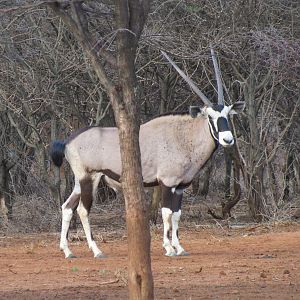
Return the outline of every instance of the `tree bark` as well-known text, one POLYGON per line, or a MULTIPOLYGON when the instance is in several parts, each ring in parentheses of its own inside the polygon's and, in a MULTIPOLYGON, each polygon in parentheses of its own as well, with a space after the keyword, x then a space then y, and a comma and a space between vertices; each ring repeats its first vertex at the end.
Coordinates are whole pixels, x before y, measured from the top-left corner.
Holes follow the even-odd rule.
POLYGON ((137 109, 139 105, 138 100, 135 70, 135 59, 137 46, 149 9, 150 1, 132 0, 115 0, 116 14, 116 27, 117 33, 116 38, 117 52, 116 70, 118 74, 118 84, 114 84, 110 79, 94 48, 93 40, 88 30, 86 17, 80 2, 71 2, 72 16, 67 14, 58 2, 49 5, 64 21, 80 43, 85 53, 89 58, 96 74, 109 96, 114 112, 115 118, 119 133, 122 167, 122 173, 121 180, 126 209, 126 217, 128 240, 128 259, 129 295, 130 299, 153 299, 153 281, 151 269, 150 248, 150 232, 145 193, 143 186, 139 141, 139 115, 137 109))
POLYGON ((161 198, 161 191, 160 187, 154 187, 153 189, 151 205, 150 212, 150 221, 154 223, 152 224, 156 224, 157 223, 158 213, 159 206, 161 198))
POLYGON ((285 185, 283 193, 283 200, 285 201, 289 201, 290 199, 290 182, 292 181, 293 171, 293 153, 291 149, 289 149, 287 157, 286 168, 286 170, 284 176, 284 183, 285 185))
POLYGON ((225 196, 226 202, 222 204, 222 215, 224 219, 230 217, 231 211, 231 210, 239 201, 241 197, 241 193, 240 178, 241 163, 239 158, 239 154, 235 145, 234 147, 230 152, 229 150, 227 154, 228 156, 228 160, 230 160, 230 167, 233 166, 233 194, 231 197, 230 189, 230 185, 229 187, 229 191, 226 191, 225 192, 225 196), (227 198, 226 196, 226 192, 227 192, 227 198))
POLYGON ((0 210, 2 222, 0 223, 3 228, 4 226, 4 228, 8 226, 8 212, 9 214, 8 205, 8 171, 5 165, 5 163, 2 159, 2 161, 0 161, 0 210))
POLYGON ((138 26, 131 26, 131 31, 124 29, 128 28, 130 21, 141 18, 141 3, 134 1, 117 1, 117 25, 118 29, 117 38, 117 59, 120 87, 122 94, 122 98, 111 95, 113 107, 119 131, 122 165, 122 186, 126 209, 126 218, 128 238, 128 259, 129 295, 130 299, 153 299, 153 281, 151 268, 150 247, 151 240, 147 207, 146 202, 146 198, 143 186, 140 149, 139 144, 139 116, 137 108, 138 102, 135 69, 135 59, 137 43, 141 28, 138 26))

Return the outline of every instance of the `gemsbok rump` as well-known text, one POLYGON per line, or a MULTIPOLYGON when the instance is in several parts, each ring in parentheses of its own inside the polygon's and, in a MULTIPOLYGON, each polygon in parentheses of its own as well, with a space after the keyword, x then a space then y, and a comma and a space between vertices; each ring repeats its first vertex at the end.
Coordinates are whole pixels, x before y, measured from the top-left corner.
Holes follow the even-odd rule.
MULTIPOLYGON (((160 186, 162 193, 161 209, 164 228, 163 233, 163 245, 167 256, 184 255, 188 254, 179 243, 178 234, 178 225, 181 214, 181 205, 184 189, 189 186, 192 181, 212 155, 219 144, 225 147, 232 146, 235 142, 228 124, 229 115, 238 113, 244 109, 244 102, 237 102, 233 105, 225 106, 220 74, 213 50, 211 51, 218 87, 218 104, 213 105, 207 98, 164 52, 162 53, 174 67, 200 97, 204 103, 204 107, 191 106, 188 113, 162 115, 140 126, 139 138, 141 153, 142 174, 145 187, 160 186)), ((103 176, 108 185, 116 189, 120 187, 120 177, 122 172, 118 128, 89 127, 76 132, 64 141, 54 141, 51 146, 50 151, 51 158, 56 166, 61 167, 64 156, 69 163, 75 176, 75 186, 70 196, 62 206, 62 225, 60 247, 64 252, 66 258, 75 257, 68 246, 67 235, 71 218, 76 208, 79 215, 86 235, 88 244, 96 258, 105 257, 93 239, 88 218, 94 195, 101 177, 103 176)))

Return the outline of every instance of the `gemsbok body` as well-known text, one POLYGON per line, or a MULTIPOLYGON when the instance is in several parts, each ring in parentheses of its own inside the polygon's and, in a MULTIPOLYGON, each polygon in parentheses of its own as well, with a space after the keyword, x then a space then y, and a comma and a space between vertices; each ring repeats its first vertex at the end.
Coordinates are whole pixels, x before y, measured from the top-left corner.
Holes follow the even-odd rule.
MULTIPOLYGON (((193 82, 187 77, 181 74, 188 82, 205 103, 204 107, 193 106, 188 113, 162 115, 140 126, 139 140, 141 152, 142 175, 145 187, 160 186, 162 191, 162 198, 161 207, 164 227, 163 238, 163 245, 167 256, 188 255, 180 244, 178 237, 178 225, 181 214, 181 205, 184 189, 189 185, 212 155, 219 144, 225 147, 234 145, 234 139, 229 127, 228 118, 230 114, 235 114, 243 110, 245 102, 240 102, 227 106, 219 99, 218 104, 214 105, 200 92, 193 87, 193 82)), ((66 257, 74 257, 68 246, 67 235, 71 218, 76 208, 81 220, 88 243, 93 252, 95 257, 102 258, 104 255, 93 240, 88 217, 92 203, 100 179, 103 175, 108 185, 116 189, 120 188, 120 179, 122 172, 118 128, 89 127, 76 132, 69 138, 64 141, 53 141, 50 152, 53 161, 56 166, 61 166, 64 156, 69 163, 75 176, 75 185, 72 193, 62 207, 62 226, 60 246, 66 257)), ((166 56, 167 58, 178 71, 178 67, 166 56)))

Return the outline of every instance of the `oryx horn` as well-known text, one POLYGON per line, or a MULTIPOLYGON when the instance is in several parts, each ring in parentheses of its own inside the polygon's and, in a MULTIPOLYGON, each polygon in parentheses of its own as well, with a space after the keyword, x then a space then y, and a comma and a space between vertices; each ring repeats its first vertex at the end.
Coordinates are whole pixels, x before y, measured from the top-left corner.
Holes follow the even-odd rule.
POLYGON ((161 52, 171 64, 181 76, 190 86, 193 91, 197 94, 206 105, 211 106, 212 106, 212 104, 208 99, 199 89, 193 81, 186 75, 164 51, 161 51, 161 52))
POLYGON ((218 97, 218 104, 223 105, 224 105, 224 99, 223 88, 221 79, 221 75, 220 70, 218 66, 217 60, 213 48, 211 48, 211 54, 213 62, 215 73, 217 83, 218 97))

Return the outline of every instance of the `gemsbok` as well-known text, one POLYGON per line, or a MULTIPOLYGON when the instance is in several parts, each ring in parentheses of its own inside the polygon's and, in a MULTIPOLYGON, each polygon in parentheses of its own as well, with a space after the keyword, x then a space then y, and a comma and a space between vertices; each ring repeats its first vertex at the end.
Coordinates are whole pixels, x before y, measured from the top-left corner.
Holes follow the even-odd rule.
MULTIPOLYGON (((228 123, 229 115, 241 112, 244 108, 244 102, 238 102, 228 106, 224 104, 224 99, 220 73, 214 52, 211 48, 212 57, 218 86, 218 104, 212 104, 208 99, 196 86, 190 78, 186 76, 170 58, 163 51, 163 54, 205 104, 203 107, 192 106, 187 113, 173 113, 157 117, 141 126, 139 138, 141 153, 142 174, 145 187, 160 186, 162 193, 161 209, 164 229, 163 234, 163 246, 167 256, 188 255, 180 244, 178 237, 178 225, 181 214, 181 205, 184 189, 189 186, 192 181, 212 155, 219 144, 226 148, 234 144, 234 139, 228 123)), ((88 218, 94 195, 101 177, 103 176, 108 185, 116 189, 120 189, 120 178, 122 173, 118 130, 117 128, 88 127, 76 132, 64 141, 54 141, 51 146, 50 151, 51 158, 56 166, 61 167, 64 156, 71 166, 75 179, 75 186, 70 196, 62 206, 62 225, 60 247, 64 252, 66 258, 75 257, 68 247, 67 234, 71 218, 76 208, 79 215, 84 229, 88 244, 96 258, 105 257, 93 239, 88 218)))

